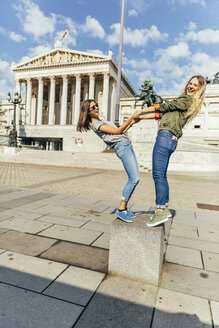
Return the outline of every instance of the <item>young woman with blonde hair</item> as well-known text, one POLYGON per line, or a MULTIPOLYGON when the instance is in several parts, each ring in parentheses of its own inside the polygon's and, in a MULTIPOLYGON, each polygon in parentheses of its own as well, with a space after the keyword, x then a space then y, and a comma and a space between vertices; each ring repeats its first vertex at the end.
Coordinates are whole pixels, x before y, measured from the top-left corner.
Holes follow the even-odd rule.
MULTIPOLYGON (((129 119, 118 128, 114 123, 104 120, 100 120, 99 115, 100 115, 99 110, 98 104, 92 99, 88 99, 82 103, 78 122, 77 127, 77 131, 83 132, 91 129, 109 146, 114 149, 116 154, 121 160, 123 164, 125 170, 128 176, 128 181, 125 186, 123 190, 119 208, 117 209, 115 213, 117 217, 124 221, 129 223, 133 222, 134 214, 130 209, 127 209, 127 204, 139 181, 139 172, 137 160, 131 143, 128 136, 125 132, 129 129, 131 125, 139 121, 140 115, 144 110, 138 110, 131 115, 129 119)), ((155 115, 150 114, 152 118, 155 115)))
MULTIPOLYGON (((146 108, 143 112, 153 112, 156 120, 160 119, 158 134, 156 140, 153 151, 153 177, 155 185, 156 199, 156 210, 150 221, 147 225, 151 227, 156 226, 168 220, 171 216, 168 206, 169 198, 169 187, 167 179, 167 170, 171 154, 176 150, 178 140, 182 135, 182 128, 198 114, 202 106, 205 94, 206 84, 205 78, 199 75, 196 75, 191 77, 186 85, 184 90, 180 96, 172 101, 146 108)), ((149 117, 142 115, 140 119, 146 119, 149 117)))

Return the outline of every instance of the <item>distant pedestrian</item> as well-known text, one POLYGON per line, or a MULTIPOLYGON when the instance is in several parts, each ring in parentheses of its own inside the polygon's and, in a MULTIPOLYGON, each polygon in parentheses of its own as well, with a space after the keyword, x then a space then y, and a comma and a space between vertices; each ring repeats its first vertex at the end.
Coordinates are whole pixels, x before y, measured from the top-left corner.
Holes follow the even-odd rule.
MULTIPOLYGON (((169 102, 158 105, 158 104, 144 109, 144 113, 154 112, 155 119, 160 119, 159 129, 153 151, 153 177, 155 185, 156 199, 156 210, 150 221, 147 225, 150 227, 156 226, 168 220, 172 216, 168 207, 169 197, 169 187, 167 179, 167 170, 171 154, 176 150, 178 140, 182 135, 182 129, 186 123, 192 120, 199 112, 203 103, 206 86, 206 81, 204 77, 198 75, 196 76, 192 76, 186 85, 184 90, 179 97, 169 102)), ((148 116, 141 115, 141 119, 148 118, 148 116)))
POLYGON ((131 143, 128 136, 125 132, 135 123, 139 121, 140 115, 143 110, 138 110, 133 113, 128 120, 119 127, 118 127, 113 123, 109 121, 104 120, 100 120, 99 115, 100 115, 99 110, 98 104, 93 99, 89 99, 82 102, 80 114, 77 126, 77 131, 83 132, 91 129, 109 146, 114 149, 116 154, 121 160, 123 164, 125 170, 128 176, 128 181, 125 186, 123 190, 119 208, 117 209, 115 213, 117 217, 124 221, 129 223, 133 222, 135 215, 131 210, 127 208, 127 204, 139 181, 139 172, 137 160, 131 143))

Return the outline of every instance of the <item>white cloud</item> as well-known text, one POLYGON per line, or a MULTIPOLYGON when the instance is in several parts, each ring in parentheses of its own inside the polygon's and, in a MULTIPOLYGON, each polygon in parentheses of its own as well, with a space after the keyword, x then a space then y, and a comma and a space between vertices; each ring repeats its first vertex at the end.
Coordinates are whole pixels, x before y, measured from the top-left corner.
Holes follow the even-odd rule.
POLYGON ((0 34, 5 34, 6 32, 5 28, 1 26, 0 27, 0 34))
POLYGON ((206 1, 204 0, 169 0, 168 3, 172 5, 179 4, 183 5, 196 4, 200 5, 204 7, 206 6, 206 1))
MULTIPOLYGON (((52 49, 51 48, 50 45, 38 45, 38 46, 30 48, 29 49, 27 55, 23 56, 20 60, 19 63, 21 63, 25 62, 32 59, 33 58, 41 55, 47 52, 52 49)), ((15 65, 18 64, 18 63, 15 63, 15 65)))
POLYGON ((6 31, 6 29, 4 27, 0 26, 0 34, 5 35, 7 37, 9 36, 11 40, 15 41, 16 42, 21 42, 27 39, 23 36, 12 31, 6 31))
MULTIPOLYGON (((153 25, 148 29, 137 29, 133 30, 130 28, 125 28, 124 31, 124 44, 129 44, 134 47, 142 46, 146 45, 146 44, 150 39, 154 41, 162 41, 166 39, 167 39, 168 35, 167 33, 161 33, 155 25, 153 25)), ((119 43, 120 33, 120 23, 117 23, 110 26, 111 30, 113 30, 113 34, 108 35, 107 40, 110 46, 111 46, 115 45, 119 43)))
POLYGON ((130 66, 134 69, 143 69, 150 68, 150 64, 146 58, 139 60, 132 59, 128 59, 128 58, 124 56, 122 60, 123 65, 130 66))
POLYGON ((11 69, 11 65, 9 62, 5 61, 0 58, 0 98, 4 100, 6 98, 8 91, 13 92, 15 91, 14 74, 11 69))
POLYGON ((190 41, 197 42, 205 44, 217 44, 219 41, 219 30, 213 30, 209 28, 209 29, 202 30, 197 32, 193 31, 190 31, 186 34, 183 36, 182 34, 182 38, 183 38, 190 41))
POLYGON ((25 33, 32 35, 36 40, 45 35, 49 33, 53 33, 55 29, 56 18, 55 14, 50 14, 50 17, 45 16, 43 12, 40 9, 38 5, 30 0, 18 0, 20 1, 20 5, 16 5, 15 8, 17 11, 17 15, 19 19, 25 33))
POLYGON ((104 55, 104 54, 101 50, 97 49, 91 49, 93 50, 89 49, 88 48, 87 52, 90 53, 98 55, 104 55))
POLYGON ((173 58, 188 57, 192 54, 191 53, 189 49, 188 44, 184 42, 180 42, 176 45, 170 46, 168 48, 164 49, 158 49, 155 53, 156 56, 166 57, 169 58, 173 58))
POLYGON ((192 75, 195 74, 201 74, 205 76, 211 77, 219 71, 219 56, 215 57, 213 57, 205 53, 201 52, 197 52, 197 53, 193 55, 191 59, 192 63, 191 67, 192 75))
POLYGON ((89 35, 95 38, 98 38, 103 39, 105 35, 105 32, 102 26, 96 19, 91 17, 92 16, 87 16, 86 18, 86 22, 82 25, 81 25, 80 29, 85 33, 89 33, 89 35))
POLYGON ((12 31, 12 32, 9 33, 10 38, 14 41, 19 43, 20 42, 24 41, 27 39, 21 35, 16 33, 12 31))
POLYGON ((196 23, 191 21, 190 21, 188 25, 188 30, 194 31, 197 27, 196 23))
POLYGON ((150 1, 140 0, 128 0, 128 5, 129 3, 132 8, 136 8, 134 9, 139 13, 145 12, 152 4, 152 0, 150 3, 150 1))
POLYGON ((137 17, 138 15, 137 11, 134 9, 132 9, 128 11, 128 16, 133 16, 137 17))

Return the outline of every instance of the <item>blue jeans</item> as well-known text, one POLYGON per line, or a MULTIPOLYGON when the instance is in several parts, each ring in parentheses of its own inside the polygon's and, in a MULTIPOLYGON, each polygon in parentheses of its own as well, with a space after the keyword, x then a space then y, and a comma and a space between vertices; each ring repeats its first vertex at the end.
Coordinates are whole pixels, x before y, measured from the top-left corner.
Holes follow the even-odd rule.
POLYGON ((167 179, 167 170, 171 154, 176 150, 177 145, 178 141, 173 139, 175 136, 171 132, 164 130, 159 130, 154 147, 153 152, 153 177, 155 185, 156 199, 156 208, 165 208, 169 201, 169 187, 167 179))
POLYGON ((129 141, 121 141, 116 144, 115 149, 116 154, 121 160, 123 164, 125 170, 128 176, 128 181, 123 190, 121 200, 128 202, 131 196, 134 191, 136 186, 140 180, 139 173, 138 165, 135 153, 134 152, 132 145, 129 141))

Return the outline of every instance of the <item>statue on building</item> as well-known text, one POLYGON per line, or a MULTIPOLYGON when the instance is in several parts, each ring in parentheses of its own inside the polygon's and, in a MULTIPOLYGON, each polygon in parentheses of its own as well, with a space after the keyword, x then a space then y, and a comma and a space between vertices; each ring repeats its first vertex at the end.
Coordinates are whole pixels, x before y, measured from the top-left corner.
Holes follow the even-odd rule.
POLYGON ((206 83, 209 84, 219 84, 219 72, 217 72, 214 76, 213 80, 212 80, 207 77, 206 78, 206 83))
POLYGON ((219 84, 219 72, 217 72, 214 76, 214 78, 212 82, 214 84, 219 84))
POLYGON ((136 95, 135 98, 137 98, 135 102, 135 108, 137 102, 143 100, 142 105, 141 107, 143 108, 145 104, 147 107, 154 106, 152 105, 156 103, 160 104, 163 103, 163 99, 159 96, 156 93, 153 88, 154 84, 152 80, 145 80, 145 82, 141 85, 141 89, 138 89, 142 92, 141 93, 140 95, 136 95))

